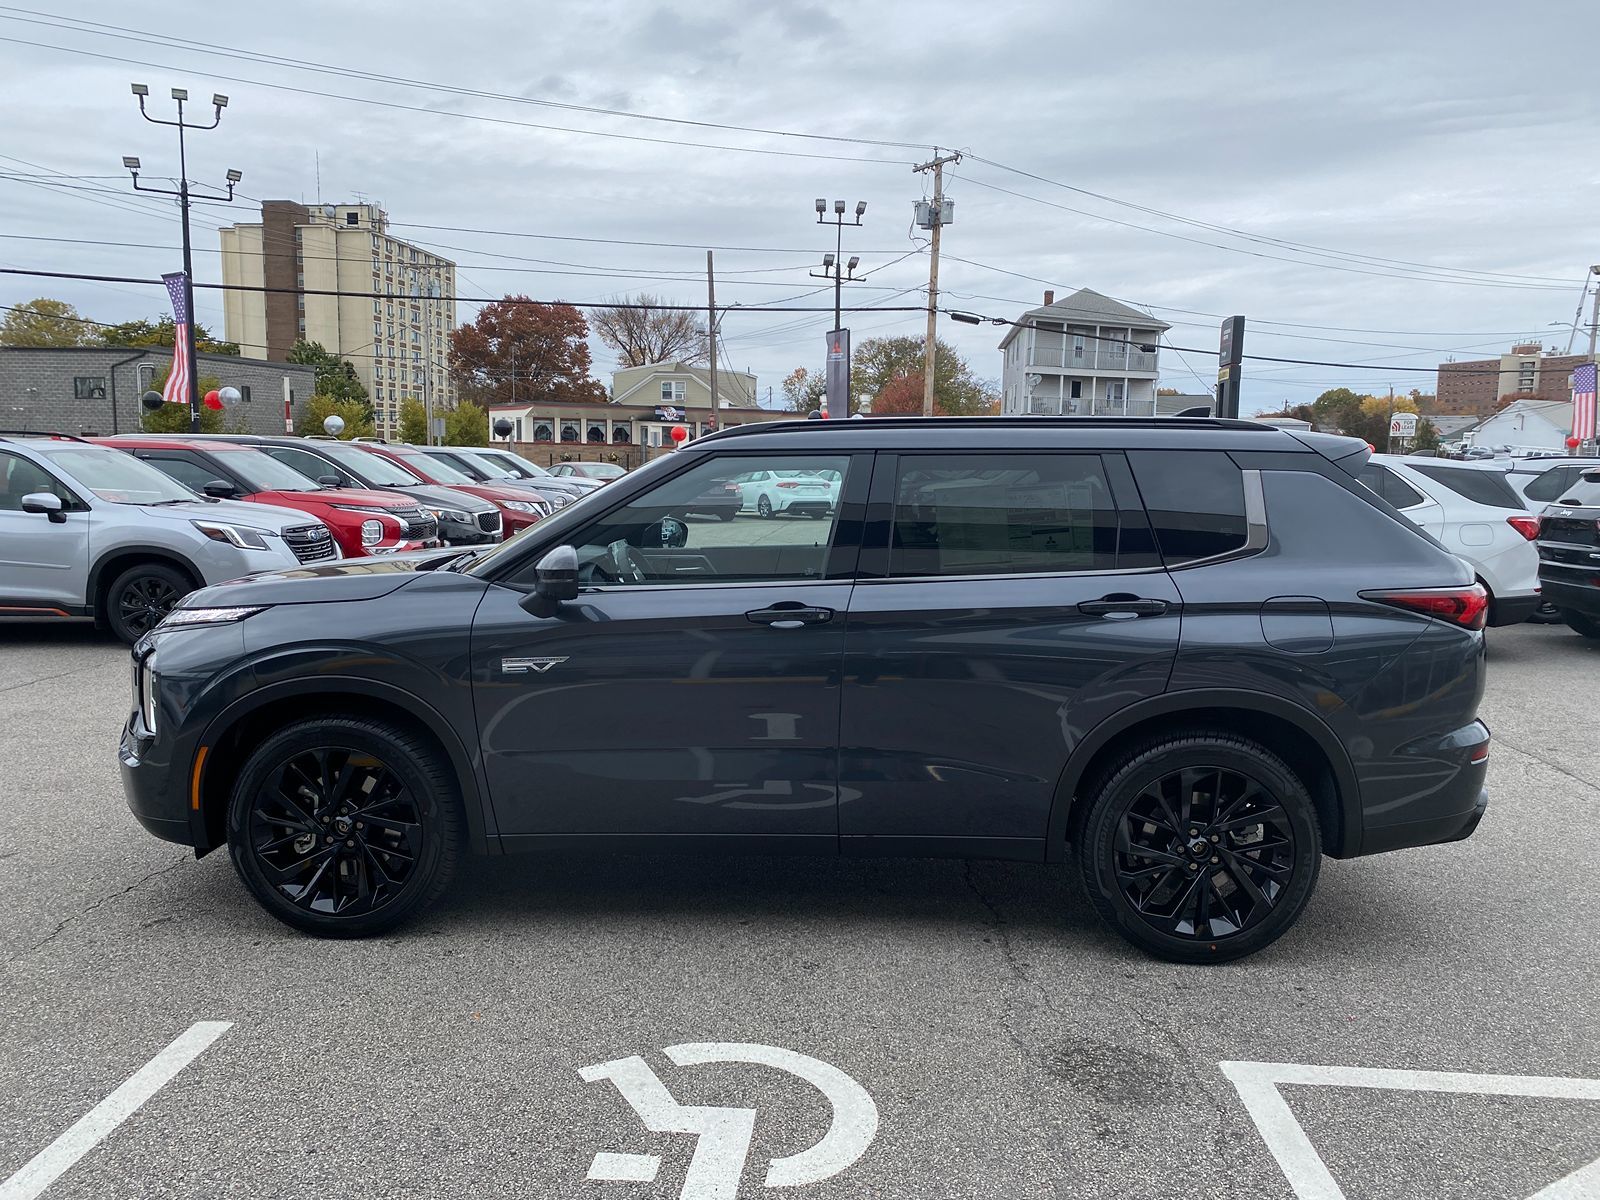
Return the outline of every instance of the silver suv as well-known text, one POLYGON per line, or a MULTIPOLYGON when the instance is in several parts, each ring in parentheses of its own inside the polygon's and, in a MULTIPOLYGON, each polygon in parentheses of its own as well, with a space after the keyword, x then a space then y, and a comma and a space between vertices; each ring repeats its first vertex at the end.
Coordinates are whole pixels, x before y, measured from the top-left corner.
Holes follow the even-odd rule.
POLYGON ((0 617, 92 617, 131 644, 155 625, 189 591, 259 571, 284 569, 341 557, 327 527, 290 508, 200 497, 135 457, 65 435, 0 435, 0 617))

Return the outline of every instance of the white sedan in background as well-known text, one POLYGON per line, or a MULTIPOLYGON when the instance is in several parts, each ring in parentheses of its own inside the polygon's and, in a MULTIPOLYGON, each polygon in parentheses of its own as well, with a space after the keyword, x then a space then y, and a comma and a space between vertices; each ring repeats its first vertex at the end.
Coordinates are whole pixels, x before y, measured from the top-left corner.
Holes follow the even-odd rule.
POLYGON ((781 513, 797 515, 824 516, 834 511, 838 503, 841 481, 836 472, 817 473, 791 470, 757 470, 736 475, 730 480, 739 487, 742 498, 741 510, 752 510, 765 519, 781 513))

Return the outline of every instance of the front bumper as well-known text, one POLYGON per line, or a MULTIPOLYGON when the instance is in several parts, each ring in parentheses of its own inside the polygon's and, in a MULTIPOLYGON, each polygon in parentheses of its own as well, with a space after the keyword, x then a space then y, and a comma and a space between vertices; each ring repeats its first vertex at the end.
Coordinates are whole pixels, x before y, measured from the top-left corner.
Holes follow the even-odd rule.
POLYGON ((164 840, 192 847, 198 844, 191 825, 186 783, 170 761, 164 760, 163 751, 144 729, 139 714, 131 714, 123 729, 119 749, 119 763, 125 797, 131 812, 140 825, 153 835, 164 840))

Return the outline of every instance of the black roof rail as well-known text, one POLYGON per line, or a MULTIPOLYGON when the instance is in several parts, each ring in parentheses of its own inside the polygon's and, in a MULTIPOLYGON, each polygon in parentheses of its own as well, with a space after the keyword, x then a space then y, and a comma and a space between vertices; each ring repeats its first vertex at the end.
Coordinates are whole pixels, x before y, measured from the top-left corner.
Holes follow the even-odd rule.
POLYGON ((86 441, 88 436, 100 436, 95 434, 86 435, 75 435, 53 430, 24 430, 0 429, 0 438, 8 440, 19 438, 49 439, 77 441, 86 441))
POLYGON ((796 416, 793 420, 747 422, 717 430, 694 440, 697 445, 709 440, 768 433, 810 431, 832 428, 859 430, 866 428, 926 428, 930 426, 952 428, 1040 428, 1209 429, 1260 432, 1282 432, 1278 427, 1251 420, 1232 418, 1166 417, 1059 417, 1024 415, 935 417, 917 416, 813 419, 796 416))

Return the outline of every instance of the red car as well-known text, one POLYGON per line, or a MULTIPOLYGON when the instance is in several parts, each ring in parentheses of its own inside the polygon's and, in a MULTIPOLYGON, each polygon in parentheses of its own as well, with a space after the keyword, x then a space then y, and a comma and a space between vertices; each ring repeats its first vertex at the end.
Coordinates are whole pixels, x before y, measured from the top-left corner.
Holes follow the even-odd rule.
POLYGON ((141 458, 197 493, 268 504, 302 511, 326 524, 346 558, 430 548, 440 545, 436 517, 422 509, 414 498, 397 493, 323 486, 253 446, 206 438, 124 435, 93 440, 141 458))
POLYGON ((444 486, 490 501, 501 510, 506 536, 510 536, 535 523, 550 512, 550 506, 536 494, 526 489, 507 487, 487 482, 477 482, 442 459, 405 445, 359 442, 361 448, 398 464, 425 483, 444 486))

